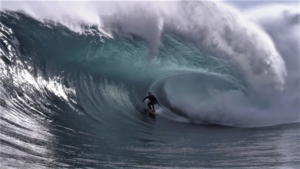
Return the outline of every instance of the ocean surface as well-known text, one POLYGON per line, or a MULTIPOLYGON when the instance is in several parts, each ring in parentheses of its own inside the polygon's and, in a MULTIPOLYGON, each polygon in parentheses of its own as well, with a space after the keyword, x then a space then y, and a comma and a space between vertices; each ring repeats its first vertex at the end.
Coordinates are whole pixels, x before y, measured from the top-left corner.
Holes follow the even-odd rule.
POLYGON ((2 3, 0 15, 0 168, 244 168, 300 168, 299 65, 299 12, 292 7, 281 8, 269 19, 259 16, 255 22, 233 9, 219 2, 158 2, 154 3, 128 2, 118 2, 119 7, 113 7, 116 3, 102 2, 24 2, 15 3, 6 1, 2 3), (155 105, 158 115, 154 116, 144 110, 148 107, 142 101, 150 90, 161 104, 155 105))

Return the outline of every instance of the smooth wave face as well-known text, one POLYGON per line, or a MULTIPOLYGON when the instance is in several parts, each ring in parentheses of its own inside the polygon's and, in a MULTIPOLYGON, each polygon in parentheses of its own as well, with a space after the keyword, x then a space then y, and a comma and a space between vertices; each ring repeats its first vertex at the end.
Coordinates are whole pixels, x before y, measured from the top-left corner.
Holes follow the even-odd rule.
MULTIPOLYGON (((1 39, 0 83, 1 139, 1 163, 8 167, 42 168, 123 167, 149 168, 156 167, 216 167, 257 166, 246 159, 251 158, 261 166, 268 166, 273 163, 272 159, 277 158, 280 162, 279 166, 295 167, 299 166, 299 131, 299 62, 299 56, 290 54, 278 37, 267 34, 255 24, 246 20, 237 12, 219 3, 205 2, 170 2, 170 9, 158 3, 146 9, 144 3, 135 3, 139 8, 129 5, 129 10, 116 10, 106 15, 91 3, 90 13, 81 16, 71 15, 75 11, 62 10, 48 17, 46 10, 47 3, 36 3, 45 9, 44 15, 40 15, 29 2, 22 12, 14 10, 7 1, 1 13, 0 35, 1 39), (141 102, 148 91, 152 91, 160 102, 160 106, 156 106, 158 116, 150 119, 145 113, 146 104, 141 102), (265 151, 266 145, 270 150, 264 162, 254 157, 262 155, 253 150, 265 151), (241 153, 229 153, 229 159, 225 160, 224 152, 229 152, 234 145, 241 153), (289 147, 282 146, 276 147, 282 141, 288 142, 289 147), (215 164, 209 160, 212 157, 218 157, 215 164), (250 134, 253 139, 243 140, 250 134), (269 131, 275 133, 265 138, 269 131), (212 14, 209 19, 204 15, 208 13, 212 14), (229 161, 236 159, 235 166, 229 161), (244 147, 247 143, 254 147, 244 147), (277 140, 268 144, 269 140, 277 140)), ((293 35, 287 42, 295 43, 293 35)), ((266 27, 270 24, 262 21, 261 25, 266 27)))

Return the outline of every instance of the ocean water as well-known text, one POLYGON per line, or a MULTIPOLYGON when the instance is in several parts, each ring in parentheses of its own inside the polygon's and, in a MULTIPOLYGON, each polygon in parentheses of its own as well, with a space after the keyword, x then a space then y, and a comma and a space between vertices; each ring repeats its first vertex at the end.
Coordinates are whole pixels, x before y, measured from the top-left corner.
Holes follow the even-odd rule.
POLYGON ((300 168, 299 83, 299 23, 299 11, 295 11, 293 7, 283 7, 267 19, 259 16, 254 23, 232 8, 218 2, 200 1, 196 2, 111 2, 3 2, 0 15, 0 126, 0 160, 1 168, 243 168, 300 168), (146 103, 141 102, 149 90, 159 99, 160 106, 155 105, 158 115, 154 116, 145 111, 146 103))

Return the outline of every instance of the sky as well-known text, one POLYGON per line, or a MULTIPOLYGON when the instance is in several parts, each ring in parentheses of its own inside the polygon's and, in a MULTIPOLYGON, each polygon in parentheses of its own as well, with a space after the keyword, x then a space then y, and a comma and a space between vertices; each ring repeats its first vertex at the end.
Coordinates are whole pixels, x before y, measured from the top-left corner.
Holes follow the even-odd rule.
POLYGON ((286 5, 287 4, 297 6, 299 7, 299 0, 224 0, 222 1, 233 6, 239 9, 240 10, 261 6, 267 5, 278 4, 282 4, 286 5))

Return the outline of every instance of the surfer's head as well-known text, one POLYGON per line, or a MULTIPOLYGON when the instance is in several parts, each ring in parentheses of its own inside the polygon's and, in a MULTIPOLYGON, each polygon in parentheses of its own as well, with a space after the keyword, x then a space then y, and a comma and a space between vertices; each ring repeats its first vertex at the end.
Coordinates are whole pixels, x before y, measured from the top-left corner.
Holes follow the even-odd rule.
POLYGON ((148 92, 148 95, 151 96, 153 94, 150 92, 148 92))

